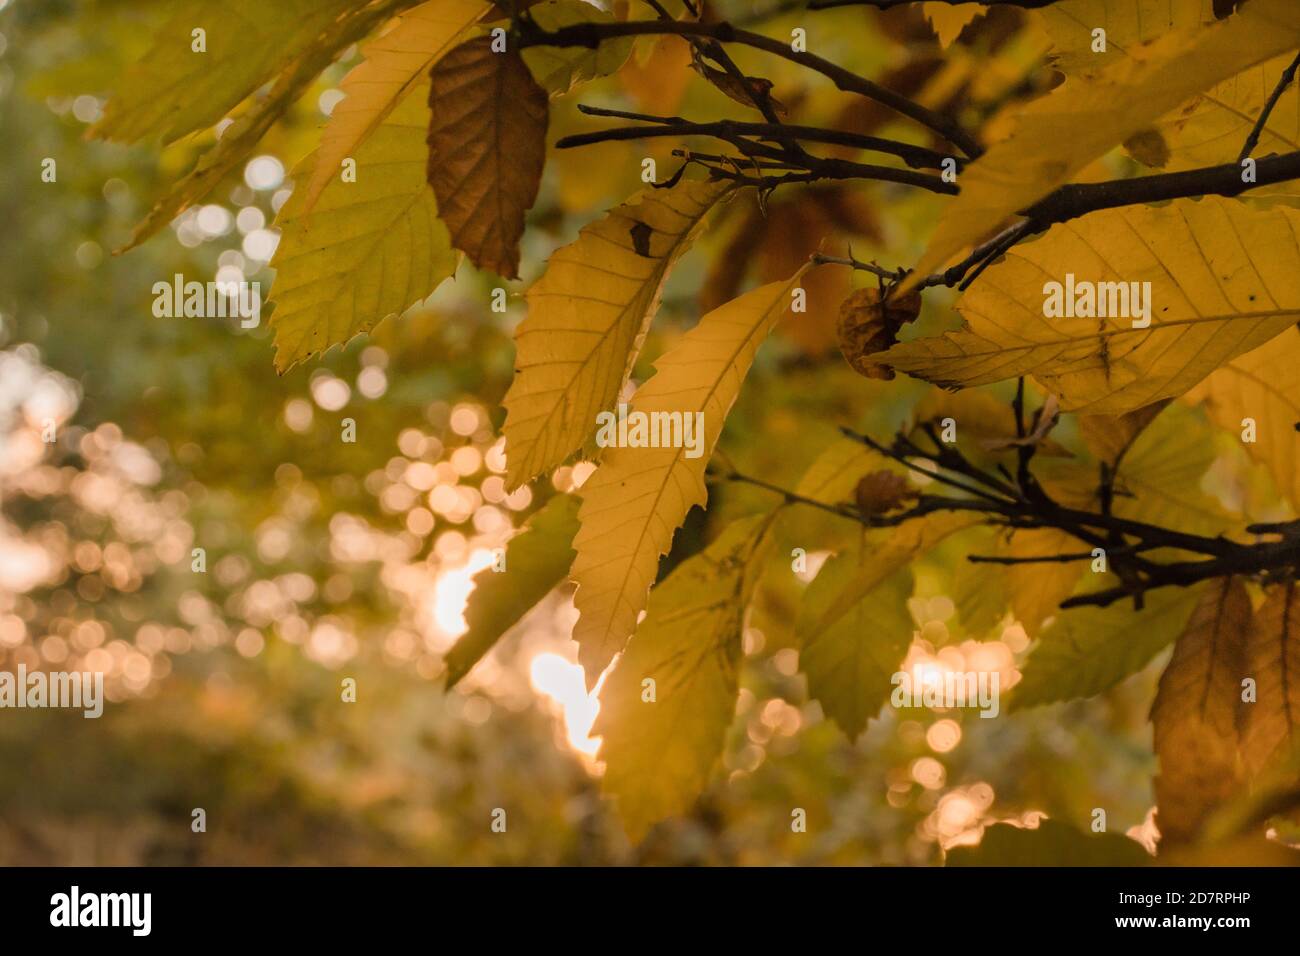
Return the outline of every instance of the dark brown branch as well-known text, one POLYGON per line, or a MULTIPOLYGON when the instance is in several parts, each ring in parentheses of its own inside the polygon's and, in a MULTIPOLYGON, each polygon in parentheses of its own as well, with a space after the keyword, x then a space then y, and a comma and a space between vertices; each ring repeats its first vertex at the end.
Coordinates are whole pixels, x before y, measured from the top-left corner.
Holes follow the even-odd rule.
POLYGON ((838 130, 790 124, 777 124, 727 120, 699 123, 682 118, 640 114, 579 104, 578 110, 589 115, 631 119, 656 124, 650 127, 622 127, 566 136, 556 143, 557 148, 571 148, 609 140, 624 140, 648 137, 676 135, 687 136, 708 136, 734 142, 739 138, 746 137, 789 145, 797 140, 834 145, 838 145, 897 156, 913 168, 939 169, 948 157, 927 148, 884 138, 838 130), (635 130, 643 130, 639 137, 635 130))
POLYGON ((1241 165, 1232 163, 1180 172, 1094 183, 1064 185, 1021 213, 1043 228, 1101 210, 1131 205, 1210 195, 1233 197, 1258 187, 1300 178, 1300 151, 1260 159, 1257 163, 1255 183, 1243 182, 1241 165))
POLYGON ((830 79, 839 89, 868 97, 919 123, 947 139, 972 158, 979 156, 983 149, 974 137, 949 118, 928 109, 893 91, 814 54, 793 50, 788 43, 756 33, 736 28, 727 23, 707 24, 665 20, 574 24, 554 31, 544 31, 525 16, 516 21, 519 47, 543 46, 596 48, 602 41, 622 37, 648 35, 671 35, 708 38, 721 43, 737 43, 759 49, 809 68, 830 79))
POLYGON ((1297 72, 1300 67, 1300 55, 1299 53, 1289 66, 1284 70, 1262 110, 1244 144, 1238 156, 1239 165, 1250 155, 1257 145, 1263 130, 1274 108, 1285 90, 1295 79, 1297 72))

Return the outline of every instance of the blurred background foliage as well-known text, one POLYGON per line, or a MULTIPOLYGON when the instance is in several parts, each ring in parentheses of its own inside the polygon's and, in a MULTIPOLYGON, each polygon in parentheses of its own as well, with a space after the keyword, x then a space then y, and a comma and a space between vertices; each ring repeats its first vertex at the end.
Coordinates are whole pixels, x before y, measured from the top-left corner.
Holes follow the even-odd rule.
MULTIPOLYGON (((356 50, 329 69, 239 171, 152 241, 122 257, 112 255, 166 184, 185 171, 213 131, 161 151, 86 141, 116 76, 144 50, 166 0, 0 0, 0 666, 105 670, 111 701, 97 722, 61 711, 0 712, 0 863, 273 864, 940 863, 947 845, 976 842, 987 823, 1045 814, 1086 829, 1094 807, 1106 808, 1112 832, 1149 831, 1153 764, 1146 710, 1163 657, 1108 697, 983 722, 975 713, 889 710, 854 744, 809 703, 790 637, 801 585, 788 574, 767 587, 745 637, 744 690, 721 767, 691 816, 661 825, 642 846, 629 846, 612 808, 599 798, 589 700, 568 634, 574 614, 568 592, 547 598, 454 693, 441 689, 442 657, 459 633, 471 576, 553 490, 573 487, 574 468, 506 497, 498 434, 524 288, 578 228, 638 189, 642 156, 674 169, 669 139, 552 153, 506 314, 487 308, 493 279, 463 268, 424 304, 281 378, 273 372, 268 331, 220 319, 155 318, 150 287, 159 280, 244 277, 270 289, 274 214, 289 193, 284 171, 311 149, 356 50), (508 809, 508 833, 490 832, 494 807, 508 809), (790 832, 794 807, 807 810, 808 833, 790 832), (356 678, 357 703, 340 702, 343 678, 356 678), (57 160, 57 183, 41 182, 41 161, 57 160), (206 810, 207 833, 191 833, 191 811, 206 810), (41 442, 41 424, 59 422, 57 444, 41 442), (206 573, 191 571, 192 548, 206 550, 206 573), (356 421, 356 443, 339 438, 346 418, 356 421)), ((732 202, 673 276, 646 355, 653 357, 706 309, 755 284, 788 275, 829 234, 828 251, 911 262, 938 210, 935 197, 878 184, 732 202)), ((834 350, 833 318, 852 281, 847 269, 821 269, 806 313, 763 350, 721 443, 735 466, 790 487, 843 423, 881 433, 903 424, 922 389, 857 377, 834 350)), ((944 56, 916 11, 819 13, 817 52, 929 103, 993 117, 1006 97, 1039 84, 1041 47, 1015 11, 992 11, 944 56)), ((639 40, 632 67, 553 103, 551 139, 589 127, 576 100, 701 118, 727 114, 729 101, 690 71, 684 42, 639 40)), ((1022 630, 965 627, 952 597, 963 562, 940 548, 917 571, 917 652, 1013 673, 1029 644, 1022 630)), ((790 65, 738 52, 741 68, 772 78, 779 99, 822 124, 899 133, 869 102, 852 107, 790 65)), ((698 549, 727 518, 771 502, 761 491, 723 486, 679 535, 665 568, 698 549)), ((804 21, 775 3, 718 4, 737 21, 782 37, 804 21)), ((781 556, 822 532, 812 517, 774 551, 781 556)))

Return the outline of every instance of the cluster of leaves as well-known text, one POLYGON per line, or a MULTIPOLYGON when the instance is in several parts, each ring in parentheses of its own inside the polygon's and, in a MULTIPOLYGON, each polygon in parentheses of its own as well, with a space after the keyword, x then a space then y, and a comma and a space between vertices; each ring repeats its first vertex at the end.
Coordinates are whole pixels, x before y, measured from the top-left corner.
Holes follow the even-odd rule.
MULTIPOLYGON (((845 132, 784 125, 797 99, 740 70, 722 46, 738 37, 687 4, 643 21, 574 0, 550 0, 506 12, 483 0, 336 0, 260 5, 186 0, 119 86, 94 132, 109 139, 174 141, 228 118, 219 139, 156 205, 131 242, 144 240, 238 165, 326 65, 372 33, 315 150, 293 171, 297 189, 280 211, 273 317, 277 368, 286 371, 425 299, 466 259, 508 280, 520 274, 521 239, 546 166, 550 101, 597 77, 638 68, 634 38, 658 35, 691 45, 689 68, 766 123, 710 127, 739 157, 681 151, 683 166, 583 228, 528 289, 504 423, 510 489, 582 457, 599 463, 577 494, 554 495, 508 548, 506 575, 481 575, 466 634, 447 662, 454 684, 545 594, 575 581, 579 656, 592 687, 616 659, 601 688, 604 779, 633 835, 688 807, 706 783, 736 709, 743 626, 771 571, 790 562, 774 545, 815 511, 835 517, 826 537, 801 546, 835 552, 803 594, 796 639, 810 694, 853 737, 880 711, 912 638, 913 561, 942 546, 995 553, 952 576, 967 630, 987 635, 1013 616, 1038 641, 1012 701, 1018 707, 1102 694, 1175 644, 1154 708, 1161 831, 1170 843, 1194 839, 1249 781, 1270 794, 1300 738, 1300 685, 1286 679, 1300 652, 1291 612, 1295 528, 1275 521, 1265 529, 1201 490, 1217 454, 1214 426, 1260 425, 1246 452, 1267 470, 1286 506, 1297 506, 1300 225, 1296 210, 1297 90, 1277 85, 1300 44, 1300 12, 1286 0, 1156 5, 1134 0, 1067 0, 1013 20, 984 19, 1039 48, 999 102, 941 113, 781 41, 746 33, 744 42, 794 60, 915 121, 933 146, 871 138, 878 117, 845 132), (790 490, 743 475, 717 455, 715 479, 769 488, 781 506, 738 518, 656 584, 660 563, 693 507, 707 505, 710 460, 760 346, 819 275, 847 267, 876 282, 847 299, 839 326, 845 358, 865 377, 891 379, 896 371, 932 384, 891 446, 853 435, 829 445, 790 490), (636 410, 704 414, 704 450, 592 447, 596 418, 626 394, 669 275, 708 223, 743 204, 776 217, 782 189, 830 207, 822 180, 954 193, 914 269, 819 256, 738 295, 744 271, 710 277, 727 294, 655 361, 655 373, 635 389, 636 410), (1150 282, 1157 313, 1148 328, 1115 318, 1044 318, 1041 284, 1070 272, 1101 282, 1150 282), (921 290, 962 283, 958 327, 922 310, 921 290), (890 154, 909 168, 811 155, 804 142, 890 154), (956 185, 921 172, 950 157, 960 170, 956 185), (1259 156, 1257 178, 1243 181, 1237 152, 1259 156), (1042 391, 1042 407, 1027 421, 1028 378, 1042 391), (946 498, 902 477, 911 471, 945 486, 946 498), (1109 553, 1104 573, 1087 574, 1094 546, 1109 553), (207 31, 206 59, 190 50, 193 29, 207 31), (1065 80, 1042 96, 1038 77, 1055 70, 1065 80), (1243 706, 1240 682, 1250 677, 1259 699, 1243 706), (957 423, 956 442, 935 438, 946 420, 957 423), (682 175, 693 164, 709 170, 706 181, 682 175), (995 386, 1019 382, 1013 402, 995 386)), ((944 46, 979 33, 981 8, 922 4, 944 46)), ((669 127, 685 120, 590 109, 669 127)))

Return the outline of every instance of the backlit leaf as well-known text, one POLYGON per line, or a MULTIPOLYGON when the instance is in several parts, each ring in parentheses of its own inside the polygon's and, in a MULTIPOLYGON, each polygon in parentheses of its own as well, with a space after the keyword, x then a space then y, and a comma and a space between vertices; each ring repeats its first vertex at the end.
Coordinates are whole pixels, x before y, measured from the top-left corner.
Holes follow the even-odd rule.
POLYGON ((529 519, 521 531, 511 539, 506 549, 504 570, 488 567, 478 573, 465 612, 468 629, 446 655, 447 674, 446 687, 453 687, 489 651, 499 638, 565 578, 574 554, 570 544, 578 529, 578 499, 571 495, 557 495, 529 519))
MULTIPOLYGON (((1246 766, 1252 775, 1261 775, 1272 765, 1281 763, 1294 757, 1300 744, 1300 604, 1293 581, 1268 589, 1264 602, 1257 611, 1246 644, 1246 676, 1253 678, 1256 685, 1256 701, 1240 703, 1241 747, 1246 766)), ((1238 681, 1238 698, 1243 693, 1238 681)))
POLYGON ((492 8, 488 0, 430 0, 403 13, 391 30, 363 47, 364 60, 343 78, 338 88, 346 95, 334 108, 322 134, 316 167, 306 187, 305 211, 309 212, 329 181, 340 174, 341 164, 371 135, 402 100, 425 81, 430 69, 474 23, 492 8))
POLYGON ((703 433, 694 452, 684 447, 608 447, 598 468, 582 487, 581 528, 573 543, 577 552, 571 575, 579 586, 574 600, 581 613, 573 634, 590 685, 594 682, 635 629, 649 589, 656 578, 660 556, 668 552, 674 534, 692 507, 705 504, 707 496, 703 472, 758 348, 790 305, 806 267, 789 280, 761 286, 705 315, 679 342, 656 362, 656 373, 635 394, 631 406, 635 413, 678 413, 683 419, 701 416, 703 433))
MULTIPOLYGON (((427 112, 422 83, 389 114, 377 130, 356 150, 357 182, 330 181, 310 214, 303 215, 304 196, 297 190, 278 214, 281 237, 272 263, 277 272, 271 295, 276 307, 270 322, 275 333, 276 367, 280 372, 372 328, 387 316, 397 315, 428 296, 456 267, 456 256, 425 177, 427 112)), ((300 182, 307 182, 315 157, 308 157, 293 173, 300 182)))
POLYGON ((505 425, 508 486, 513 489, 562 462, 594 434, 596 414, 612 407, 629 375, 648 325, 657 309, 662 286, 670 268, 691 243, 707 212, 726 191, 726 185, 685 181, 670 190, 646 190, 582 230, 577 240, 552 254, 545 273, 527 292, 528 315, 516 330, 516 376, 502 403, 508 411, 505 425))
POLYGON ((601 689, 601 708, 592 732, 603 738, 598 757, 606 763, 601 789, 614 797, 630 837, 637 842, 652 823, 687 810, 707 782, 735 713, 744 615, 761 563, 755 558, 775 513, 734 521, 711 546, 680 564, 652 593, 644 621, 601 689))
POLYGON ((1235 200, 1208 197, 1199 201, 1180 200, 1161 207, 1137 206, 1099 212, 1054 228, 1046 237, 1018 246, 983 275, 957 304, 966 324, 960 331, 898 344, 878 358, 896 368, 943 385, 983 384, 1030 374, 1060 398, 1063 409, 1098 414, 1120 414, 1186 391, 1219 366, 1267 341, 1300 319, 1300 215, 1288 208, 1257 210, 1235 200), (1135 329, 1131 317, 1045 317, 1046 282, 1065 283, 1068 273, 1085 282, 1150 282, 1151 326, 1135 329))
POLYGON ((923 277, 943 267, 1007 220, 1066 182, 1092 162, 1195 95, 1236 74, 1300 44, 1300 7, 1289 0, 1251 0, 1234 17, 1200 31, 1190 46, 1182 34, 1171 34, 1149 45, 1130 49, 1130 56, 1108 65, 1097 73, 1076 77, 1020 112, 1018 128, 959 174, 960 195, 950 204, 923 258, 899 292, 906 292, 923 277))
POLYGON ((1023 678, 1012 692, 1012 707, 1016 709, 1101 694, 1146 665, 1157 653, 1182 633, 1199 599, 1197 588, 1165 587, 1145 594, 1145 607, 1137 612, 1128 601, 1119 601, 1105 608, 1082 606, 1060 614, 1043 635, 1023 669, 1023 678))

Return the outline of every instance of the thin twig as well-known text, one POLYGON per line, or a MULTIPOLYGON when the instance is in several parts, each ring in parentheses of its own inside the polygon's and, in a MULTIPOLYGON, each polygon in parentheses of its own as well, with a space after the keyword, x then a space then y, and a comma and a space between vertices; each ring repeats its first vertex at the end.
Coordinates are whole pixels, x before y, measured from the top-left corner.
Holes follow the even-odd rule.
POLYGON ((1297 72, 1300 67, 1300 53, 1295 58, 1282 74, 1262 110, 1244 144, 1238 156, 1238 166, 1251 154, 1258 142, 1271 113, 1285 90, 1295 79, 1297 72))

